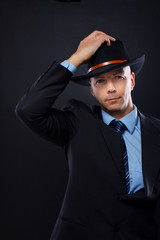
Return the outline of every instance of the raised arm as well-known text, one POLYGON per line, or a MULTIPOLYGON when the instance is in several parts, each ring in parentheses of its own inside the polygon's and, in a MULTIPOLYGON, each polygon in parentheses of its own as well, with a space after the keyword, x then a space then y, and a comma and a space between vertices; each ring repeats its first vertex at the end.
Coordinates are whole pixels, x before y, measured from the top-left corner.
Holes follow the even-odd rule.
POLYGON ((15 111, 18 118, 26 125, 35 132, 41 136, 54 143, 62 146, 74 132, 74 126, 76 129, 76 119, 73 113, 68 111, 62 111, 57 109, 51 108, 58 96, 62 93, 64 89, 67 85, 72 75, 72 74, 69 70, 65 68, 55 61, 50 66, 45 73, 42 74, 33 84, 19 101, 16 106, 15 111), (70 129, 67 128, 71 124, 70 129))
MULTIPOLYGON (((63 91, 69 82, 72 75, 70 71, 55 61, 51 65, 46 72, 41 75, 33 84, 26 93, 19 101, 16 106, 15 111, 17 116, 22 122, 39 135, 56 144, 63 146, 70 140, 75 133, 78 127, 78 120, 75 112, 68 107, 67 109, 61 110, 56 109, 52 107, 56 99, 63 91)), ((99 31, 95 31, 80 42, 79 46, 77 50, 68 60, 71 63, 76 67, 78 67, 82 64, 87 62, 90 58, 96 51, 101 44, 105 41, 110 45, 110 41, 115 39, 99 31)))

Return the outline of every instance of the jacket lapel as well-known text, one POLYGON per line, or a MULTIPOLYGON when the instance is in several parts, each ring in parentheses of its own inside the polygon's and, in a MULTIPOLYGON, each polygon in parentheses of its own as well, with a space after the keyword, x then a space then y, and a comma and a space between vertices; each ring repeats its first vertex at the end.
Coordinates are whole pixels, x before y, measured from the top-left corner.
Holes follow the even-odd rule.
MULTIPOLYGON (((141 133, 142 155, 142 168, 144 184, 144 190, 133 194, 125 194, 123 199, 134 199, 132 198, 138 199, 148 197, 152 199, 156 197, 155 195, 157 191, 154 188, 154 184, 160 170, 160 132, 155 126, 149 118, 145 116, 140 112, 138 112, 140 117, 141 127, 141 133)), ((110 153, 124 184, 125 186, 125 177, 123 164, 122 157, 122 151, 120 141, 120 135, 111 128, 104 123, 102 119, 100 106, 92 106, 92 110, 97 120, 101 133, 110 153)))
POLYGON ((122 153, 121 140, 121 136, 110 127, 103 122, 101 114, 101 108, 98 106, 94 106, 93 111, 95 116, 101 133, 105 143, 106 149, 108 149, 115 164, 118 172, 119 173, 121 178, 124 185, 125 188, 125 175, 122 158, 122 153))

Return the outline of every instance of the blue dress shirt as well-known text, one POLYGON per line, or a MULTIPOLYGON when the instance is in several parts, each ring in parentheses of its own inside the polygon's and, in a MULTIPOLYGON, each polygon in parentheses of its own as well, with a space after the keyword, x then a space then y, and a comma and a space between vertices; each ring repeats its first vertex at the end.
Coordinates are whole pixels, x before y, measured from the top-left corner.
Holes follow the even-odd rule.
MULTIPOLYGON (((129 178, 130 176, 130 192, 128 193, 134 193, 142 188, 144 188, 143 176, 142 169, 142 159, 141 140, 141 136, 140 119, 138 115, 136 106, 134 104, 134 109, 128 114, 119 120, 121 121, 125 124, 128 130, 127 130, 122 134, 125 142, 128 156, 129 178)), ((115 118, 110 115, 104 111, 102 110, 101 109, 102 118, 104 122, 108 125, 115 118)), ((61 63, 62 67, 63 66, 73 73, 78 69, 72 64, 66 60, 61 63)))

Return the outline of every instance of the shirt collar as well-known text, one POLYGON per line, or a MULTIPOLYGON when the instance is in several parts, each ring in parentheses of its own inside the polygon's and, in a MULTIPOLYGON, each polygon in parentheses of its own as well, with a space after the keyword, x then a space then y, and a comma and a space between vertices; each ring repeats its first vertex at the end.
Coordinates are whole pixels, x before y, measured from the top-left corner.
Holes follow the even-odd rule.
MULTIPOLYGON (((128 129, 128 131, 132 134, 135 128, 135 127, 137 124, 138 117, 137 108, 135 105, 133 105, 134 109, 128 114, 127 115, 120 119, 120 121, 124 123, 128 129)), ((102 118, 104 122, 108 125, 109 125, 111 121, 115 119, 114 117, 113 117, 109 114, 101 109, 102 118)))

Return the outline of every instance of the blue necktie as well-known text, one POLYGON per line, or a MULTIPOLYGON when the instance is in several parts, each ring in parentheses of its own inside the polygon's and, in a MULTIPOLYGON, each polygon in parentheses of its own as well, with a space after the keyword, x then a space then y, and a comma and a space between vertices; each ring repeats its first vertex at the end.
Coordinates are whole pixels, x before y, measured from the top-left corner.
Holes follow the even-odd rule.
POLYGON ((116 130, 116 132, 120 133, 121 135, 122 142, 123 158, 123 163, 125 172, 126 188, 127 193, 128 193, 130 189, 129 176, 128 160, 127 151, 125 143, 123 138, 122 135, 125 130, 127 130, 127 128, 121 121, 117 120, 116 121, 115 119, 111 121, 109 125, 110 126, 116 130))

